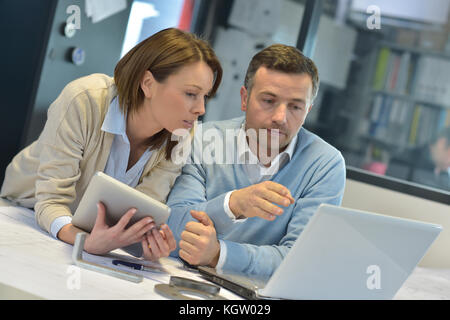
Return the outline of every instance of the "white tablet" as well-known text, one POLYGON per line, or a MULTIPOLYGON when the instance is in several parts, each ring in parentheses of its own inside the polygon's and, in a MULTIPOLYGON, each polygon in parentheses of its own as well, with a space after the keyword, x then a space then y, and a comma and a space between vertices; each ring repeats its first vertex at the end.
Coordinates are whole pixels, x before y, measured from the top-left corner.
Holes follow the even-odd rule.
POLYGON ((110 226, 115 225, 126 212, 132 208, 138 209, 127 226, 128 227, 145 217, 152 217, 157 227, 166 222, 170 214, 170 208, 166 205, 123 183, 101 172, 97 172, 92 178, 76 210, 72 220, 73 225, 88 232, 90 232, 94 227, 97 215, 97 203, 101 202, 105 205, 106 211, 106 223, 110 226))

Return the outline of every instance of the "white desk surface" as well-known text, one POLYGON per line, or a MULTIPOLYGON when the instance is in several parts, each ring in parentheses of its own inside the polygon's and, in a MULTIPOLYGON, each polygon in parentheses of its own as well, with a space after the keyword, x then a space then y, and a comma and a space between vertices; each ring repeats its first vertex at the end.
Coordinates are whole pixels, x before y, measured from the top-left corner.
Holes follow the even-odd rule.
MULTIPOLYGON (((156 283, 169 283, 170 275, 141 272, 145 277, 143 282, 137 284, 92 271, 81 269, 75 270, 71 257, 73 247, 61 241, 54 239, 38 227, 35 221, 33 211, 24 208, 0 207, 0 299, 21 297, 15 293, 22 292, 31 294, 28 298, 38 297, 48 299, 162 299, 166 299, 153 290, 156 283), (74 277, 79 270, 79 289, 74 283, 74 277), (7 295, 9 287, 11 294, 7 295)), ((450 270, 427 269, 417 267, 396 295, 394 299, 450 299, 450 270)), ((165 269, 172 275, 182 276, 204 281, 201 277, 194 273, 184 270, 178 260, 170 258, 160 260, 165 269)), ((83 253, 83 259, 111 266, 111 260, 118 257, 127 260, 127 254, 120 250, 116 250, 106 258, 83 253)), ((222 287, 220 294, 224 297, 230 299, 242 299, 222 287)), ((123 270, 130 271, 126 266, 123 270)))

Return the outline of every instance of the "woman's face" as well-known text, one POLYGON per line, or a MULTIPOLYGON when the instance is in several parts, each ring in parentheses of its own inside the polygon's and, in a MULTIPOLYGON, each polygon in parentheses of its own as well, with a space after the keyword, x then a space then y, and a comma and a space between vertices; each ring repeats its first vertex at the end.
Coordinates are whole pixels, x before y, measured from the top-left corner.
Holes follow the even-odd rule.
POLYGON ((148 70, 141 84, 145 95, 143 113, 147 115, 146 120, 151 121, 155 121, 160 127, 172 132, 177 129, 190 129, 199 116, 205 114, 205 101, 213 86, 214 76, 210 67, 205 62, 202 61, 189 64, 181 68, 175 73, 169 76, 162 82, 157 82, 148 70), (146 81, 146 77, 151 80, 146 81), (146 90, 143 88, 147 86, 146 90))

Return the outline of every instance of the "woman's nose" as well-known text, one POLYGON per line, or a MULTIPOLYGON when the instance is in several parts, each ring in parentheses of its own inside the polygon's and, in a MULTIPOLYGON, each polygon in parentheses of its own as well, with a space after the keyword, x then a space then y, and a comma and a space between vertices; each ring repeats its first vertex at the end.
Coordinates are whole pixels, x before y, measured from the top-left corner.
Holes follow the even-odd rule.
POLYGON ((204 99, 201 99, 195 106, 192 112, 198 116, 205 114, 205 105, 206 103, 204 99))

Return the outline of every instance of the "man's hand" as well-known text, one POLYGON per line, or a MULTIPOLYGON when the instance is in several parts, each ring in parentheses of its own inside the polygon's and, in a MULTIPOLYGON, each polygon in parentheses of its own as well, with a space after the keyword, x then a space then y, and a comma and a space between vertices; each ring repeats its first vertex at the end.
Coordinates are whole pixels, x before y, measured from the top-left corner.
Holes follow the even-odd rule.
POLYGON ((180 250, 178 255, 185 261, 192 265, 207 265, 213 267, 217 265, 220 253, 220 245, 217 239, 216 231, 212 221, 205 212, 191 210, 191 214, 198 222, 191 221, 186 224, 185 229, 181 234, 181 239, 179 243, 180 250))
POLYGON ((283 209, 275 205, 276 204, 287 207, 295 202, 289 190, 281 184, 271 181, 265 181, 258 184, 252 185, 248 187, 234 191, 231 195, 229 201, 229 206, 231 210, 236 217, 244 216, 245 217, 259 217, 270 221, 274 220, 277 215, 281 215, 283 213, 283 209))

